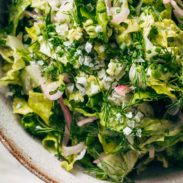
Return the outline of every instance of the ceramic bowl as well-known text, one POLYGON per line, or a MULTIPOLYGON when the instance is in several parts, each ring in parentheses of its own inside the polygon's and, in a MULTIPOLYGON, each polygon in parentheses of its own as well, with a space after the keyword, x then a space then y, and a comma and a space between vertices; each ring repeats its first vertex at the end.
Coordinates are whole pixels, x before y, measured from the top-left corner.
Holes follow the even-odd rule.
MULTIPOLYGON (((81 167, 78 164, 71 173, 68 172, 61 168, 60 163, 57 159, 45 150, 42 146, 40 142, 33 138, 21 127, 19 117, 13 114, 10 100, 4 96, 7 94, 7 88, 1 88, 0 91, 0 140, 16 159, 29 170, 41 179, 47 183, 101 183, 105 181, 100 181, 91 176, 84 173, 81 167)), ((135 178, 135 183, 183 183, 183 171, 179 170, 171 169, 163 169, 159 167, 152 167, 141 175, 135 178)), ((0 24, 2 25, 6 20, 4 16, 4 11, 6 8, 7 1, 0 0, 0 24)))

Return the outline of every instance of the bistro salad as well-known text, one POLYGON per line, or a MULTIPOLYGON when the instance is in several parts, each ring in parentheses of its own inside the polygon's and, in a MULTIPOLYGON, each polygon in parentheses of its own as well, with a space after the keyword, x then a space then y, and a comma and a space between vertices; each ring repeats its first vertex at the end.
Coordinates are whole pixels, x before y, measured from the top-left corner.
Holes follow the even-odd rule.
POLYGON ((166 168, 175 164, 181 167, 183 162, 183 26, 183 2, 179 0, 38 0, 14 0, 9 7, 7 25, 0 30, 0 42, 1 68, 3 75, 0 79, 0 86, 9 86, 9 92, 4 94, 12 99, 13 113, 20 115, 22 127, 34 137, 40 139, 44 148, 61 160, 61 166, 70 172, 74 167, 74 163, 78 163, 84 167, 84 171, 95 175, 98 179, 121 183, 125 181, 130 182, 133 175, 141 173, 151 164, 156 163, 166 168))

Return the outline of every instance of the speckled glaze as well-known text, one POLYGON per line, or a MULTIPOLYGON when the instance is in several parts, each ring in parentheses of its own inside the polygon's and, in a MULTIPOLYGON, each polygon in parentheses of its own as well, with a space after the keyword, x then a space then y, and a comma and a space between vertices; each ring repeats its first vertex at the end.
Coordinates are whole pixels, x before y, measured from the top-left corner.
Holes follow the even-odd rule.
MULTIPOLYGON (((15 158, 29 170, 41 179, 47 183, 104 183, 104 181, 97 180, 93 177, 83 173, 81 167, 77 166, 75 168, 72 172, 69 173, 60 167, 60 162, 43 148, 40 142, 33 138, 22 129, 19 118, 12 113, 11 103, 8 98, 4 97, 7 89, 1 88, 0 87, 0 140, 4 146, 8 149, 15 158)), ((163 169, 159 167, 152 167, 147 171, 140 176, 135 178, 135 183, 183 183, 183 171, 179 170, 169 169, 163 169)), ((4 8, 5 10, 7 0, 6 1, 0 0, 0 25, 6 20, 3 17, 4 8)))

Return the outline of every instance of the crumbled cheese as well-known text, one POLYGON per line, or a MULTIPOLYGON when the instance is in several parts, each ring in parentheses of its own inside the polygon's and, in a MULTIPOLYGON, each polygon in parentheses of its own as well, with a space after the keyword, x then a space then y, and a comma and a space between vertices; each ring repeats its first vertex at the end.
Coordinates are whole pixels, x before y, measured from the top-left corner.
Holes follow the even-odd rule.
POLYGON ((142 130, 140 129, 138 129, 136 133, 137 136, 140 137, 141 137, 142 130))
POLYGON ((121 118, 121 114, 119 113, 117 113, 116 116, 117 119, 120 119, 121 118))
POLYGON ((132 131, 129 127, 127 127, 123 129, 123 131, 125 135, 129 135, 132 131))
POLYGON ((74 84, 69 84, 67 87, 68 92, 71 93, 73 92, 74 88, 74 84))
POLYGON ((102 70, 98 72, 98 75, 99 79, 105 78, 106 76, 105 70, 103 68, 102 70))
POLYGON ((75 101, 78 101, 79 99, 80 98, 76 95, 74 98, 75 101))
POLYGON ((95 94, 99 92, 100 88, 97 84, 96 86, 94 82, 91 82, 91 94, 95 94))
POLYGON ((62 48, 59 46, 57 46, 56 51, 57 52, 61 51, 62 48))
POLYGON ((126 114, 127 119, 128 118, 132 118, 133 116, 132 112, 130 112, 126 114))
POLYGON ((88 85, 87 84, 87 81, 85 77, 76 77, 77 83, 82 84, 84 86, 88 85))
POLYGON ((102 32, 103 32, 102 26, 98 25, 99 26, 96 26, 95 30, 97 33, 102 32))
POLYGON ((44 65, 44 62, 41 60, 36 63, 41 66, 44 65))
POLYGON ((92 63, 90 62, 92 61, 91 57, 87 56, 85 56, 84 59, 84 65, 89 66, 91 66, 92 63))
POLYGON ((100 53, 103 53, 105 50, 105 46, 101 45, 99 48, 100 53))
POLYGON ((139 111, 138 112, 135 116, 134 119, 138 122, 140 122, 141 118, 142 119, 144 115, 139 111))
POLYGON ((81 50, 77 50, 76 53, 78 55, 82 55, 82 51, 81 50))
POLYGON ((128 120, 127 123, 129 127, 134 128, 135 126, 135 121, 133 120, 128 120))
POLYGON ((68 25, 66 24, 60 24, 62 25, 57 24, 56 27, 56 31, 59 35, 64 36, 66 36, 68 32, 68 25))
POLYGON ((88 42, 87 42, 85 46, 85 49, 87 53, 90 53, 92 49, 92 44, 88 42))
POLYGON ((84 60, 84 59, 81 55, 78 60, 81 65, 83 64, 84 60))
POLYGON ((68 46, 67 47, 71 46, 73 42, 71 41, 67 41, 63 42, 64 46, 68 46))

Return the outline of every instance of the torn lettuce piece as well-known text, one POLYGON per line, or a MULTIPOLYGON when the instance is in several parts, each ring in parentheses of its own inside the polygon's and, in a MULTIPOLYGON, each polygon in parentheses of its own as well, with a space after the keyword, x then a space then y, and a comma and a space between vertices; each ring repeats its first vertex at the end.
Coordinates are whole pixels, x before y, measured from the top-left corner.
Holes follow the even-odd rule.
POLYGON ((105 43, 106 42, 108 42, 108 33, 107 26, 109 21, 108 18, 106 6, 104 0, 98 0, 96 6, 96 17, 98 24, 102 26, 104 38, 105 43))
POLYGON ((44 94, 43 93, 39 93, 31 91, 29 93, 28 105, 30 106, 34 113, 35 113, 40 116, 47 125, 49 125, 49 119, 52 114, 52 111, 53 101, 50 100, 46 98, 44 94))
POLYGON ((55 154, 57 154, 58 150, 61 152, 62 150, 61 151, 61 146, 58 141, 59 139, 58 135, 53 134, 49 134, 42 140, 42 144, 45 149, 49 151, 48 152, 55 154))
POLYGON ((77 155, 76 154, 74 155, 70 155, 66 157, 65 158, 67 159, 61 162, 61 167, 68 171, 71 171, 73 168, 74 164, 77 160, 76 161, 77 155))
POLYGON ((25 93, 28 94, 29 92, 30 91, 35 88, 39 86, 40 86, 39 82, 32 67, 33 66, 26 66, 22 72, 20 76, 22 81, 23 88, 25 93))
POLYGON ((132 41, 131 34, 133 32, 137 32, 139 29, 140 28, 138 24, 138 20, 135 18, 133 19, 128 19, 124 21, 124 25, 114 25, 115 29, 117 33, 116 36, 116 40, 118 44, 126 43, 126 45, 130 45, 132 41))
POLYGON ((103 155, 102 154, 103 158, 101 156, 100 162, 96 165, 100 168, 106 172, 109 177, 113 180, 117 182, 119 182, 123 181, 124 177, 132 170, 136 163, 138 159, 139 155, 139 153, 131 150, 126 153, 122 155, 115 154, 107 155, 103 155))
POLYGON ((13 103, 13 113, 18 114, 20 114, 25 115, 33 112, 33 111, 29 106, 26 100, 22 98, 14 98, 13 103))
POLYGON ((9 18, 9 24, 12 24, 13 25, 12 34, 15 35, 16 35, 16 31, 20 18, 20 17, 30 4, 30 0, 16 0, 18 1, 14 1, 10 9, 9 18))
POLYGON ((175 99, 176 99, 176 97, 172 92, 176 91, 175 90, 172 86, 167 84, 167 83, 156 80, 149 80, 148 83, 149 86, 155 90, 157 94, 163 94, 175 99))

